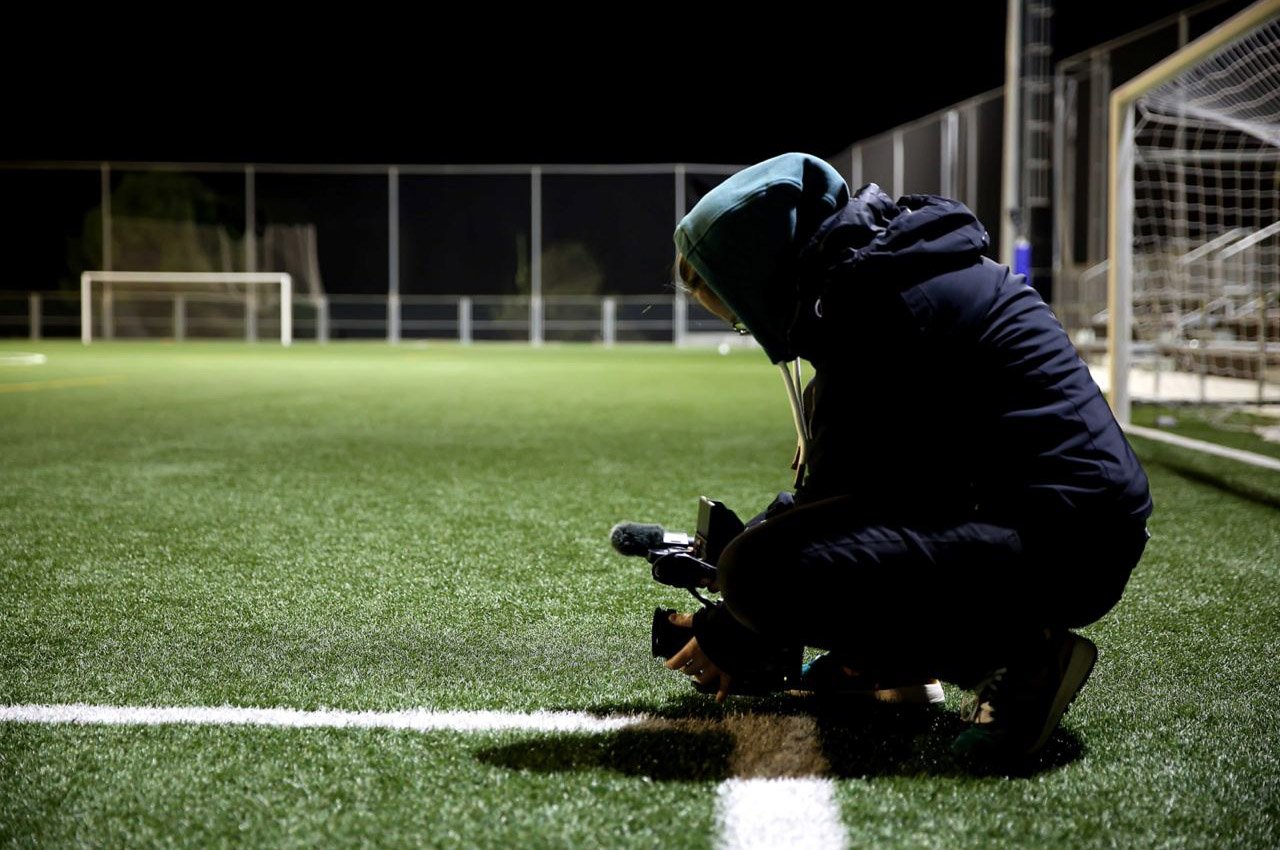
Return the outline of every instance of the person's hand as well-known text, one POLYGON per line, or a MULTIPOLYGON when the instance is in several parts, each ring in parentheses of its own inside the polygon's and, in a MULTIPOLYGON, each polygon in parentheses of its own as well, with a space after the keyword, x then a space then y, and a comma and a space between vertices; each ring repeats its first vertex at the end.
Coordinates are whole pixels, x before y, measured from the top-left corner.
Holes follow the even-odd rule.
MULTIPOLYGON (((677 670, 689 676, 701 685, 715 684, 717 689, 716 694, 716 702, 722 702, 731 691, 731 679, 728 673, 720 670, 705 654, 700 647, 696 638, 692 638, 682 649, 664 663, 668 669, 677 670)), ((672 613, 668 619, 674 625, 688 628, 692 628, 692 614, 672 613)))

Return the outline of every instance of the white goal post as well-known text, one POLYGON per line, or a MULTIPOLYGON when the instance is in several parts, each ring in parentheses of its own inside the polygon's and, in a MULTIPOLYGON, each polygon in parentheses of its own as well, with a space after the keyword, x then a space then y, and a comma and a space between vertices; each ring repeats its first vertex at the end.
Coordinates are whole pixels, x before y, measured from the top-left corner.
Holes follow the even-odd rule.
POLYGON ((1128 427, 1133 399, 1163 403, 1267 405, 1280 404, 1280 0, 1261 0, 1114 91, 1110 102, 1108 285, 1107 334, 1110 402, 1118 420, 1128 427))
POLYGON ((286 273, 168 272, 109 271, 95 270, 81 273, 81 341, 88 345, 93 338, 95 291, 96 287, 105 337, 111 335, 113 305, 118 291, 149 291, 156 296, 172 298, 174 337, 183 338, 186 292, 209 292, 211 288, 222 287, 244 291, 236 297, 243 299, 245 338, 252 340, 257 338, 258 287, 269 287, 278 290, 280 345, 290 346, 293 338, 292 317, 292 277, 286 273))

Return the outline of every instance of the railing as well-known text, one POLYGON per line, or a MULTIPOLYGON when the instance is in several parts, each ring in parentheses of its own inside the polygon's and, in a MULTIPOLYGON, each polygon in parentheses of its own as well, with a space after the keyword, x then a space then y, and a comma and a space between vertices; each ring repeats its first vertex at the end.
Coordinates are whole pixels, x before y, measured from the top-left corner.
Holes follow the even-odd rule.
MULTIPOLYGON (((296 295, 292 300, 293 338, 324 343, 336 339, 399 340, 446 339, 466 345, 479 341, 551 342, 566 341, 596 342, 607 346, 629 342, 669 342, 675 344, 751 344, 727 329, 722 321, 700 306, 673 292, 652 296, 602 296, 400 295, 395 306, 387 295, 337 294, 322 296, 296 295)), ((125 298, 117 291, 113 311, 94 311, 95 339, 221 339, 268 340, 279 335, 279 303, 263 298, 254 316, 246 316, 244 299, 233 294, 183 291, 133 291, 125 298)), ((79 337, 81 304, 78 292, 0 293, 0 337, 40 339, 79 337)))

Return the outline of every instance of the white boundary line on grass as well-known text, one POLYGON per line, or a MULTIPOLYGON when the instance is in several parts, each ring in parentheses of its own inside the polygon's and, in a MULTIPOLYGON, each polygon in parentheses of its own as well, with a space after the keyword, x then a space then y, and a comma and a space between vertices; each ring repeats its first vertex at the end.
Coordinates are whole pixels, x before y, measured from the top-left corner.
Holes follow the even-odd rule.
POLYGON ((59 724, 155 725, 176 724, 221 726, 226 725, 251 725, 290 728, 378 728, 423 731, 450 731, 471 732, 494 731, 608 732, 647 721, 645 716, 602 717, 578 712, 542 712, 522 713, 491 711, 447 711, 413 710, 382 712, 359 712, 336 710, 303 710, 279 708, 201 707, 125 707, 78 704, 0 706, 0 721, 59 724))
POLYGON ((44 365, 47 361, 47 355, 40 353, 14 352, 0 353, 0 366, 25 366, 44 365))
POLYGON ((1205 441, 1185 437, 1150 428, 1130 424, 1124 427, 1126 432, 1136 436, 1238 461, 1258 467, 1280 472, 1280 460, 1256 453, 1232 448, 1205 441))
POLYGON ((717 788, 717 820, 720 832, 718 847, 725 850, 842 850, 847 846, 845 829, 841 821, 832 783, 825 778, 777 778, 728 779, 717 788))
MULTIPOLYGON (((736 744, 730 767, 752 777, 727 779, 717 789, 716 817, 720 832, 717 847, 721 850, 754 850, 758 848, 803 848, 807 850, 844 850, 847 844, 832 781, 806 773, 825 771, 826 763, 818 748, 816 730, 809 718, 746 717, 725 719, 724 728, 735 736, 736 744)), ((389 712, 232 707, 140 707, 79 704, 0 705, 0 722, 90 725, 152 725, 259 726, 283 728, 345 728, 472 732, 511 731, 601 733, 627 728, 682 728, 687 722, 661 720, 642 715, 602 717, 580 712, 533 712, 404 710, 389 712)))

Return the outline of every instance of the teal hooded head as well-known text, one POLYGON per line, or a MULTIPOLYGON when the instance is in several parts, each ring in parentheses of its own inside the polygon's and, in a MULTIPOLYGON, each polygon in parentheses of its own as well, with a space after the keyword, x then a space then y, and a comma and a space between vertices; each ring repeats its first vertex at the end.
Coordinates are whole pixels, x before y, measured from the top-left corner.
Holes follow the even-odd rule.
POLYGON ((796 313, 798 298, 794 277, 796 257, 824 220, 844 207, 849 201, 849 188, 838 172, 822 159, 801 153, 787 153, 741 170, 707 193, 679 223, 673 237, 678 250, 710 288, 752 334, 773 363, 795 358, 788 333, 796 313))

